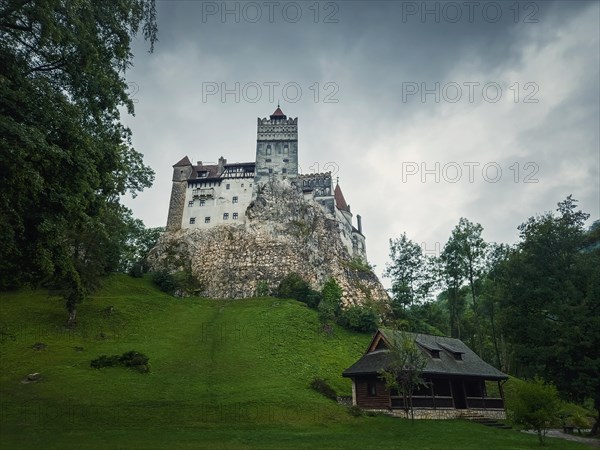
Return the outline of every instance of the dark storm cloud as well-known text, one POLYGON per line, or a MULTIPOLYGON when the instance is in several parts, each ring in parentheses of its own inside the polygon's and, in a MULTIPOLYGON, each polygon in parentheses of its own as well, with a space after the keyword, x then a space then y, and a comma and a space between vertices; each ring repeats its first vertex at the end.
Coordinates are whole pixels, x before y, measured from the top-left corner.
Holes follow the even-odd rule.
POLYGON ((136 43, 134 67, 127 75, 136 88, 136 117, 127 119, 134 133, 134 143, 157 173, 155 187, 127 204, 151 227, 165 224, 172 165, 187 153, 194 160, 215 161, 221 154, 231 161, 254 160, 257 116, 269 116, 279 99, 286 114, 299 118, 300 165, 305 172, 323 169, 328 162, 339 168, 340 183, 354 211, 363 215, 369 257, 381 272, 387 259, 387 239, 406 231, 410 237, 432 249, 446 241, 451 230, 461 216, 483 223, 486 239, 509 242, 516 240, 516 226, 529 216, 552 208, 571 192, 596 219, 600 213, 598 186, 599 106, 599 4, 595 2, 476 2, 472 21, 463 2, 320 2, 315 23, 314 2, 298 2, 303 16, 295 23, 282 16, 282 7, 293 2, 280 1, 271 23, 264 2, 255 2, 262 10, 261 20, 251 24, 248 3, 229 2, 226 8, 240 10, 240 22, 231 14, 222 19, 223 2, 161 1, 158 5, 159 42, 153 55, 142 40, 136 43), (414 163, 425 168, 461 166, 470 162, 478 163, 475 180, 450 182, 442 176, 438 183, 431 174, 422 182, 420 173, 402 180, 403 164, 414 163), (256 102, 230 95, 206 95, 206 82, 231 89, 255 83, 264 88, 256 102), (422 101, 420 93, 402 99, 408 82, 431 90, 439 82, 442 95, 438 102, 431 93, 422 101), (482 97, 482 85, 495 82, 503 90, 500 101, 491 102, 482 97), (302 96, 294 102, 286 102, 281 87, 290 81, 302 87, 302 96), (502 177, 494 183, 482 177, 481 167, 493 163, 502 168, 502 177), (446 100, 456 84, 464 90, 456 104, 446 100), (327 82, 335 84, 334 104, 325 102, 327 82), (534 184, 522 182, 532 167, 537 168, 534 184), (271 100, 263 83, 279 83, 271 100), (478 83, 471 103, 465 83, 478 83), (439 10, 439 22, 433 14, 421 15, 423 7, 439 10), (462 8, 460 20, 453 22, 455 5, 462 8), (535 102, 525 104, 527 93, 535 102), (494 20, 498 7, 503 16, 494 20), (206 13, 216 6, 217 14, 206 13))

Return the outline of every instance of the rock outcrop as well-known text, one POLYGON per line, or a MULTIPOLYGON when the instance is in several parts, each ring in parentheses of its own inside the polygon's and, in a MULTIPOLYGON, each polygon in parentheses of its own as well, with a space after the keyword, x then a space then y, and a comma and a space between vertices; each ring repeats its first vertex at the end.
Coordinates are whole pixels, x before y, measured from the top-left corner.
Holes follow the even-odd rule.
POLYGON ((305 199, 300 189, 287 180, 270 182, 260 188, 255 199, 246 210, 245 224, 219 226, 209 229, 188 229, 166 232, 148 257, 153 270, 164 269, 173 272, 181 270, 189 270, 201 287, 196 294, 214 298, 243 298, 255 296, 260 284, 274 290, 285 276, 293 272, 300 274, 315 289, 320 289, 329 278, 333 277, 343 289, 343 305, 356 305, 371 301, 386 301, 388 296, 376 275, 364 264, 352 259, 340 238, 336 220, 328 215, 316 201, 305 199))

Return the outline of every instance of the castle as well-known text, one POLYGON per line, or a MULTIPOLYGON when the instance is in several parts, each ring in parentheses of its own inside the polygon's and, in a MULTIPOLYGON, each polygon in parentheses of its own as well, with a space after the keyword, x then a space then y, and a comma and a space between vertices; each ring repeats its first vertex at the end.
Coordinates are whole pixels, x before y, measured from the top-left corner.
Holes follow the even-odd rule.
POLYGON ((305 199, 312 199, 322 206, 328 215, 337 221, 340 237, 350 256, 366 262, 366 249, 360 214, 356 216, 356 228, 353 224, 353 215, 338 183, 333 187, 331 172, 306 174, 298 174, 298 118, 287 118, 279 106, 269 118, 258 118, 255 162, 229 163, 221 156, 216 164, 203 164, 201 160, 194 166, 186 156, 173 166, 173 182, 166 231, 175 231, 183 229, 207 229, 222 225, 243 225, 246 220, 246 210, 264 186, 271 181, 287 179, 301 189, 305 199))

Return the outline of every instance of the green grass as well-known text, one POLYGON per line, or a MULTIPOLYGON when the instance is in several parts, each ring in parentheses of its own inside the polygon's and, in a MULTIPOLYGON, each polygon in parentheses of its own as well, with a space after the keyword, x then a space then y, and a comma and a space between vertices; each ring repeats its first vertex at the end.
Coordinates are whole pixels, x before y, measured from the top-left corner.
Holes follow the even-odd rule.
MULTIPOLYGON (((295 301, 267 298, 242 300, 174 299, 155 289, 148 280, 115 275, 106 280, 105 287, 79 307, 79 325, 75 331, 64 329, 66 314, 61 302, 39 291, 0 294, 0 448, 53 448, 60 449, 143 448, 278 449, 282 448, 341 449, 395 448, 442 449, 537 449, 536 437, 512 431, 497 430, 461 421, 421 421, 416 423, 385 417, 351 417, 344 408, 307 387, 314 376, 326 379, 340 395, 350 395, 351 385, 340 373, 362 354, 371 336, 354 333, 335 327, 332 337, 321 335, 316 312, 295 301), (89 362, 101 355, 121 354, 132 349, 150 356, 150 374, 143 374, 121 367, 92 369, 89 362), (21 379, 36 371, 43 377, 39 383, 21 384, 21 379), (30 348, 38 341, 48 346, 43 351, 30 348)), ((562 449, 586 448, 576 444, 550 440, 547 448, 562 449)))

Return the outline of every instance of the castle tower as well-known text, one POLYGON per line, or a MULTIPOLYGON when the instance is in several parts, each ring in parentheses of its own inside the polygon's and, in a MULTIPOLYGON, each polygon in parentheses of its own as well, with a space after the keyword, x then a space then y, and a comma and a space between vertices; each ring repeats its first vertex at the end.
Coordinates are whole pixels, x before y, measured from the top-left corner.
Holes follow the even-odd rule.
POLYGON ((173 166, 172 190, 170 200, 167 224, 167 231, 173 231, 181 229, 184 209, 186 198, 186 194, 188 183, 188 179, 192 176, 193 167, 188 157, 187 156, 173 166))
POLYGON ((280 178, 296 178, 298 174, 298 119, 287 118, 278 105, 274 113, 268 118, 258 118, 257 137, 255 187, 271 179, 280 178))

